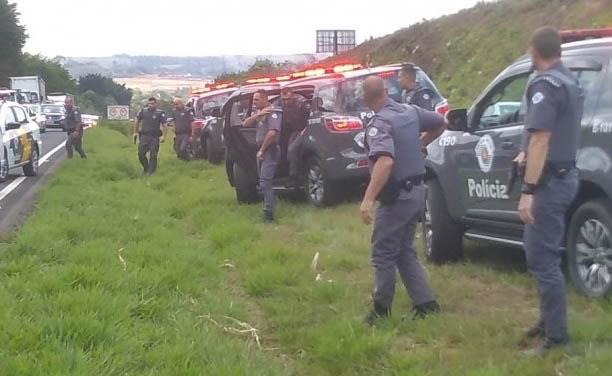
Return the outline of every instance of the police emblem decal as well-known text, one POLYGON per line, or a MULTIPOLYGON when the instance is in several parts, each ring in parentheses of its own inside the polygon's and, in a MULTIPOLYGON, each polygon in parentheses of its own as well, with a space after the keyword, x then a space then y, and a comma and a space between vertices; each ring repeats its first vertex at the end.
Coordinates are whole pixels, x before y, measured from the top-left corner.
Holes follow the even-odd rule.
POLYGON ((368 132, 368 136, 371 137, 375 137, 378 133, 378 129, 375 127, 371 127, 369 131, 368 132))
POLYGON ((538 92, 534 94, 532 98, 532 102, 533 104, 537 104, 541 102, 545 97, 541 92, 538 92))
POLYGON ((275 119, 279 118, 278 117, 278 115, 274 113, 273 115, 272 113, 272 118, 275 119))
POLYGON ((491 170, 493 163, 495 148, 494 143, 492 139, 489 135, 485 135, 480 139, 475 148, 475 152, 480 168, 483 173, 487 173, 491 170))

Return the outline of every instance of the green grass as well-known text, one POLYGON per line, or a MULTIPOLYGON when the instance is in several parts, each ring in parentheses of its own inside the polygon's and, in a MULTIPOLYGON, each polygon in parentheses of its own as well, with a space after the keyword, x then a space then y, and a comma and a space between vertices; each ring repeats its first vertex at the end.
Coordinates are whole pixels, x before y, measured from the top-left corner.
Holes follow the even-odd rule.
POLYGON ((98 127, 85 135, 89 160, 67 160, 40 195, 35 213, 13 238, 0 245, 0 375, 502 375, 601 375, 611 366, 612 305, 607 301, 591 301, 570 293, 570 325, 575 344, 572 354, 556 353, 546 359, 528 360, 518 356, 520 331, 537 318, 535 284, 525 273, 521 253, 471 245, 466 263, 439 267, 425 265, 445 312, 424 321, 400 320, 409 313, 410 301, 398 285, 392 320, 372 329, 363 324, 372 285, 368 242, 370 229, 359 222, 356 203, 347 203, 331 209, 317 209, 304 204, 280 203, 277 226, 260 225, 260 205, 238 206, 221 168, 200 161, 184 164, 172 155, 170 144, 163 145, 158 175, 142 178, 134 147, 120 124, 98 127), (210 314, 215 320, 237 327, 223 316, 235 318, 259 329, 260 349, 251 337, 228 334, 205 318, 210 314), (315 252, 321 254, 317 272, 309 268, 315 252))

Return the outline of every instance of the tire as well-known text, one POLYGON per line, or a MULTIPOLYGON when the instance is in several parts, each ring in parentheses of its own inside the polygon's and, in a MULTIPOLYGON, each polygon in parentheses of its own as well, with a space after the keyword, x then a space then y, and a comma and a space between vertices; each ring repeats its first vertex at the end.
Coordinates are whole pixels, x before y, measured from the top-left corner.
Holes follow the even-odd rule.
POLYGON ((612 203, 606 199, 600 199, 587 202, 579 207, 573 215, 568 227, 567 246, 567 266, 572 283, 580 294, 593 298, 602 298, 610 295, 612 291, 612 203))
POLYGON ((310 203, 318 207, 330 206, 336 203, 338 199, 338 186, 330 180, 328 174, 324 169, 319 159, 315 157, 311 157, 308 161, 304 170, 303 180, 305 196, 310 203))
POLYGON ((9 172, 9 168, 7 154, 6 150, 4 150, 2 159, 0 161, 0 182, 4 182, 7 181, 9 172))
POLYGON ((36 176, 38 175, 39 163, 39 155, 38 148, 34 147, 32 150, 30 157, 29 163, 23 166, 23 171, 25 176, 36 176))
POLYGON ((441 186, 437 180, 429 180, 428 184, 425 215, 421 225, 422 231, 423 247, 426 256, 429 261, 438 264, 457 261, 462 258, 463 252, 462 240, 463 242, 464 229, 462 225, 451 218, 446 203, 441 186))
POLYGON ((209 162, 216 165, 221 163, 222 159, 220 155, 215 149, 212 139, 210 137, 206 137, 205 141, 206 157, 209 162))
POLYGON ((235 187, 237 202, 240 204, 249 204, 256 203, 258 199, 256 183, 249 179, 249 177, 245 171, 240 167, 238 163, 233 163, 234 188, 235 187))

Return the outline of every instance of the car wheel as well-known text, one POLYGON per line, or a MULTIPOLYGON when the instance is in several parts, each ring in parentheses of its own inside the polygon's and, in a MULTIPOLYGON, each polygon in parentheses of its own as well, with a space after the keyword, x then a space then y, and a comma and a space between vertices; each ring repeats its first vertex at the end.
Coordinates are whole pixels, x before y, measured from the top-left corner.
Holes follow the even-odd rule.
POLYGON ((222 159, 219 154, 215 149, 212 139, 208 136, 205 140, 206 150, 207 160, 211 163, 216 165, 217 164, 221 163, 222 159))
POLYGON ((428 184, 425 213, 422 223, 422 236, 424 249, 427 259, 435 263, 442 263, 460 260, 463 253, 462 245, 464 230, 463 226, 452 219, 448 211, 441 187, 437 180, 429 180, 428 184))
POLYGON ((8 179, 9 169, 9 165, 6 150, 5 150, 3 154, 2 160, 1 158, 0 161, 0 182, 4 182, 8 179))
POLYGON ((29 163, 23 166, 23 169, 24 175, 29 176, 34 176, 38 175, 39 163, 39 155, 38 150, 35 146, 31 152, 29 163))
POLYGON ((602 199, 587 202, 578 208, 572 217, 568 228, 567 251, 567 261, 568 269, 572 283, 580 293, 588 297, 599 298, 609 295, 612 290, 612 205, 609 200, 602 199))
POLYGON ((234 188, 235 187, 237 202, 240 204, 249 204, 254 203, 258 201, 258 197, 257 192, 256 183, 251 180, 248 175, 238 163, 233 163, 234 188))
POLYGON ((336 185, 331 182, 319 159, 315 157, 309 160, 304 171, 304 189, 307 200, 312 204, 319 207, 331 205, 335 203, 337 199, 336 195, 337 189, 336 185))

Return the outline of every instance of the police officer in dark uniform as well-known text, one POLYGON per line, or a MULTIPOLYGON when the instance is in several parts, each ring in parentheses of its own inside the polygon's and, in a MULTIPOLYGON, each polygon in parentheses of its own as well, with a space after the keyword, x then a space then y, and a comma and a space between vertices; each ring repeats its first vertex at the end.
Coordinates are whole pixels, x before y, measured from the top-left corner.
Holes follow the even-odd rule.
POLYGON ((310 115, 311 109, 310 103, 301 95, 293 93, 291 87, 286 87, 281 90, 281 96, 283 120, 282 124, 283 130, 281 136, 281 144, 284 149, 282 151, 282 160, 288 160, 290 169, 290 176, 295 177, 297 173, 298 158, 300 153, 300 148, 303 141, 302 132, 306 127, 308 119, 310 115))
POLYGON ((195 117, 192 109, 185 106, 182 100, 178 98, 174 100, 174 112, 173 116, 175 127, 175 139, 174 148, 178 158, 187 161, 190 159, 190 150, 189 152, 192 128, 192 123, 195 117))
POLYGON ((435 111, 435 105, 434 101, 435 93, 430 89, 419 84, 416 79, 417 75, 417 69, 413 64, 409 63, 403 65, 399 72, 398 76, 399 86, 403 89, 402 96, 402 103, 414 105, 429 111, 435 111))
POLYGON ((67 133, 67 138, 65 146, 66 146, 68 158, 73 158, 73 150, 76 150, 83 159, 86 159, 86 154, 83 149, 82 146, 83 128, 80 108, 74 106, 73 98, 67 97, 65 100, 65 108, 66 112, 64 122, 64 128, 67 133))
POLYGON ((388 98, 383 81, 379 76, 369 76, 364 83, 364 101, 375 114, 367 129, 365 142, 370 162, 371 178, 360 209, 363 221, 367 224, 371 224, 374 205, 378 200, 375 216, 372 238, 372 262, 375 272, 375 288, 373 294, 374 309, 366 318, 368 324, 373 325, 378 317, 386 317, 390 315, 395 286, 396 269, 398 270, 404 285, 412 299, 414 318, 421 318, 440 309, 427 280, 425 272, 417 257, 413 242, 416 226, 424 211, 426 188, 423 181, 425 172, 424 158, 421 152, 421 143, 429 144, 444 131, 445 120, 441 115, 413 106, 405 106, 388 98), (420 140, 420 132, 424 134, 420 140))
POLYGON ((266 90, 259 90, 254 94, 253 103, 258 111, 244 121, 244 126, 248 127, 252 126, 256 126, 256 142, 258 147, 257 158, 259 166, 260 182, 260 187, 264 195, 264 209, 263 216, 264 222, 274 222, 274 217, 275 199, 273 189, 273 181, 278 164, 280 160, 281 154, 279 143, 279 136, 281 131, 282 115, 282 109, 273 107, 268 100, 268 96, 266 90))
POLYGON ((137 116, 137 120, 134 126, 134 138, 139 137, 138 155, 145 174, 153 174, 157 168, 157 159, 159 151, 160 142, 164 142, 167 129, 166 126, 166 114, 162 111, 157 109, 157 100, 154 96, 148 99, 147 108, 142 109, 137 116), (149 153, 149 158, 146 157, 149 153))
POLYGON ((537 74, 530 82, 526 92, 527 102, 526 122, 527 142, 525 150, 526 168, 519 207, 519 214, 525 224, 524 243, 528 268, 538 282, 540 302, 540 322, 527 332, 527 338, 543 337, 544 341, 527 355, 544 355, 550 350, 568 343, 565 284, 561 268, 562 254, 561 247, 565 231, 566 214, 577 194, 579 182, 575 165, 583 107, 583 94, 577 79, 561 61, 561 38, 556 28, 544 27, 537 30, 531 37, 529 49, 537 74))

